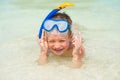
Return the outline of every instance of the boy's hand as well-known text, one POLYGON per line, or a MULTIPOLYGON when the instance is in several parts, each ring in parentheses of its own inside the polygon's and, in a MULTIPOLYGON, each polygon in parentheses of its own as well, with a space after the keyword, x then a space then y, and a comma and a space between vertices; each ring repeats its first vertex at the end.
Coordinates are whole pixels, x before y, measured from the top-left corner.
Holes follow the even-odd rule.
POLYGON ((46 53, 47 55, 48 47, 47 38, 46 33, 43 29, 42 32, 42 36, 40 40, 37 36, 38 45, 39 44, 41 48, 41 52, 44 53, 46 53))
POLYGON ((81 56, 82 52, 81 54, 82 41, 81 34, 79 33, 78 35, 72 38, 72 43, 74 47, 73 49, 72 56, 73 54, 72 62, 73 62, 72 66, 75 67, 80 67, 82 62, 81 61, 81 56))
POLYGON ((73 37, 72 39, 72 43, 74 46, 73 52, 80 51, 80 49, 82 45, 82 40, 80 32, 78 35, 73 37))
POLYGON ((39 44, 41 48, 41 52, 40 55, 41 53, 39 60, 38 58, 37 63, 40 65, 45 64, 49 61, 48 60, 47 56, 48 58, 48 52, 47 54, 48 50, 48 46, 47 41, 46 33, 43 29, 42 32, 42 36, 40 40, 38 36, 37 38, 38 44, 39 44))

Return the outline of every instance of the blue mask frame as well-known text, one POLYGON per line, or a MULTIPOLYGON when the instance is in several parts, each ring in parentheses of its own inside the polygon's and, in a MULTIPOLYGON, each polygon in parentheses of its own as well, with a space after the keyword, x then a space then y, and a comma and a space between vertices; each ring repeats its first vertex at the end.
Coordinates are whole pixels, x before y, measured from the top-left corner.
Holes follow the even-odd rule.
POLYGON ((62 33, 67 31, 70 27, 69 22, 68 24, 67 20, 58 20, 48 19, 50 20, 46 20, 43 24, 42 26, 44 30, 48 31, 46 32, 50 32, 54 29, 58 29, 56 30, 62 33))

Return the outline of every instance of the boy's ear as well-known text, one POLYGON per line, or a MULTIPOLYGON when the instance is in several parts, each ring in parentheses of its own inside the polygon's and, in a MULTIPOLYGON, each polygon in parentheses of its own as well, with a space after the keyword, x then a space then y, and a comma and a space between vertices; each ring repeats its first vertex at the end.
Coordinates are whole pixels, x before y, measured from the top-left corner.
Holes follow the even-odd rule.
POLYGON ((70 38, 71 41, 73 38, 73 33, 71 33, 70 38))

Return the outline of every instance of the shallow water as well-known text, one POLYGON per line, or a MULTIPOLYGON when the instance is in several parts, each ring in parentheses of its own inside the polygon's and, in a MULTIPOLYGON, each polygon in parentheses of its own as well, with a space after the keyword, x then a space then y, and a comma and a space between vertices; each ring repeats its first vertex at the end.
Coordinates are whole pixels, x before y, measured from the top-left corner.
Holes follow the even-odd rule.
POLYGON ((110 0, 112 1, 106 0, 69 0, 72 2, 77 6, 73 7, 72 7, 64 9, 63 11, 69 14, 73 20, 74 24, 80 25, 79 28, 82 32, 82 35, 85 41, 84 44, 86 51, 86 55, 84 60, 82 61, 84 62, 83 66, 79 69, 74 69, 69 67, 70 62, 72 58, 60 57, 52 57, 51 56, 50 61, 47 65, 41 66, 37 65, 37 63, 35 62, 38 58, 40 53, 39 52, 40 50, 35 38, 38 33, 41 22, 50 10, 54 8, 57 5, 63 2, 65 0, 51 0, 47 1, 39 0, 6 0, 4 1, 0 1, 0 56, 0 80, 81 80, 120 80, 120 58, 119 60, 120 54, 120 26, 120 15, 120 4, 119 6, 120 2, 119 0, 110 0))

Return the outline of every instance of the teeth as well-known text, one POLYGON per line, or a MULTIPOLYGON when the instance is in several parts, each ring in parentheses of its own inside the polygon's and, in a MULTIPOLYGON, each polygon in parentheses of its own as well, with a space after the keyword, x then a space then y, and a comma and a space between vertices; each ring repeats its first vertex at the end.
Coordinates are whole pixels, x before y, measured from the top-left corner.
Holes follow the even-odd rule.
POLYGON ((57 51, 61 51, 63 49, 54 49, 57 51))
POLYGON ((57 50, 61 50, 63 49, 59 49, 57 50))

